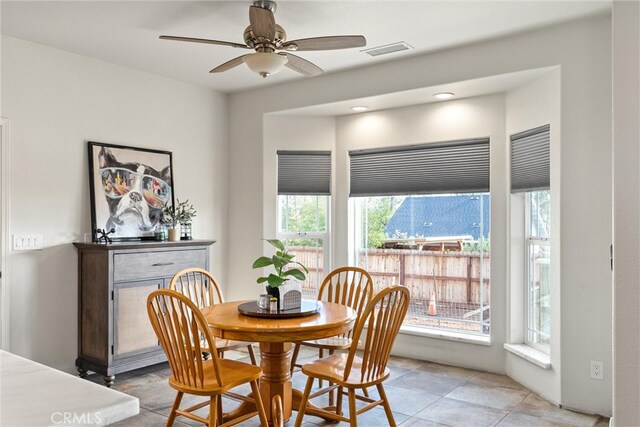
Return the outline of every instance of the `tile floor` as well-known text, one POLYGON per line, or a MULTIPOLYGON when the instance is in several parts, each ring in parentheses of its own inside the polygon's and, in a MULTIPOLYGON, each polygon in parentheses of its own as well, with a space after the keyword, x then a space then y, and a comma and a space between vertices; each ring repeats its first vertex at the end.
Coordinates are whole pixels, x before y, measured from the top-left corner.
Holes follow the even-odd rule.
MULTIPOLYGON (((392 357, 389 363, 392 375, 384 384, 398 426, 467 426, 471 427, 494 426, 506 427, 511 426, 585 426, 608 427, 608 419, 561 409, 547 402, 506 376, 404 358, 392 357)), ((169 409, 176 394, 167 384, 169 369, 165 363, 118 375, 113 388, 140 398, 140 414, 115 425, 140 427, 165 426, 169 409)), ((364 427, 389 426, 383 410, 378 407, 358 416, 358 424, 364 427)), ((307 416, 302 426, 335 425, 346 427, 347 423, 331 424, 315 417, 307 416)), ((307 378, 299 372, 293 376, 293 386, 302 389, 307 378)), ((174 426, 183 427, 200 424, 179 416, 174 426)), ((247 353, 229 352, 225 356, 248 361, 247 353)), ((300 361, 314 357, 315 352, 302 350, 300 361)), ((203 399, 184 395, 183 405, 203 399)), ((259 426, 259 421, 255 418, 239 425, 244 426, 259 426)), ((224 398, 224 406, 227 411, 237 404, 224 398)), ((88 378, 96 382, 101 382, 101 376, 94 375, 88 378)), ((235 389, 245 394, 249 391, 248 387, 235 389)), ((293 427, 296 411, 287 425, 293 427)), ((206 416, 207 411, 204 407, 198 414, 206 416)), ((321 400, 314 403, 322 404, 321 400)))

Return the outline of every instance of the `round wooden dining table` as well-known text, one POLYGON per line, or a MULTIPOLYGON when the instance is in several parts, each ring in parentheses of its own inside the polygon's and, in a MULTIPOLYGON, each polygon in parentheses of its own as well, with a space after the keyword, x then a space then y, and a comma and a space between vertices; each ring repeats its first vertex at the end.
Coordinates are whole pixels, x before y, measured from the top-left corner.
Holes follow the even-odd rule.
MULTIPOLYGON (((283 418, 285 422, 290 419, 293 406, 296 410, 300 404, 301 392, 292 388, 290 369, 290 361, 292 349, 292 342, 325 338, 337 335, 350 330, 354 325, 356 314, 351 308, 340 304, 318 301, 319 307, 318 313, 306 317, 266 318, 252 317, 239 313, 238 306, 248 301, 236 301, 218 304, 201 309, 214 335, 221 338, 259 343, 261 355, 260 363, 263 373, 260 383, 261 394, 267 414, 267 419, 272 420, 271 403, 277 394, 282 398, 283 418)), ((255 410, 245 403, 223 417, 225 422, 250 411, 255 410)))

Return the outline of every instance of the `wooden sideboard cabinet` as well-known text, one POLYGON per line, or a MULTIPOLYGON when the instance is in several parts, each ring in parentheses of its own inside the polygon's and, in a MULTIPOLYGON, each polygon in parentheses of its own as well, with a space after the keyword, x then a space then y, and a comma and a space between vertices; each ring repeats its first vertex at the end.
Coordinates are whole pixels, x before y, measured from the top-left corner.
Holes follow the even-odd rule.
POLYGON ((151 326, 147 313, 146 302, 149 293, 160 288, 167 288, 173 275, 184 268, 195 267, 209 269, 209 250, 214 241, 208 240, 193 240, 174 242, 121 242, 109 244, 85 243, 73 243, 78 251, 78 356, 76 366, 81 377, 86 376, 89 370, 103 375, 105 384, 110 387, 114 383, 116 374, 165 361, 166 357, 151 326))

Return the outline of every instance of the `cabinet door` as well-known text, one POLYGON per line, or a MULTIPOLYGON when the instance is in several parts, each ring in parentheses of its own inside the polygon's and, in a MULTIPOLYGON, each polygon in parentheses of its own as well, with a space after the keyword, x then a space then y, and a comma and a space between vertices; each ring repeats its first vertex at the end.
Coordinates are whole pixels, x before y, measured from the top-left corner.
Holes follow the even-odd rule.
POLYGON ((113 351, 114 359, 122 358, 153 351, 160 351, 159 343, 151 325, 147 312, 146 304, 148 295, 163 286, 163 279, 118 283, 114 284, 114 347, 113 351))

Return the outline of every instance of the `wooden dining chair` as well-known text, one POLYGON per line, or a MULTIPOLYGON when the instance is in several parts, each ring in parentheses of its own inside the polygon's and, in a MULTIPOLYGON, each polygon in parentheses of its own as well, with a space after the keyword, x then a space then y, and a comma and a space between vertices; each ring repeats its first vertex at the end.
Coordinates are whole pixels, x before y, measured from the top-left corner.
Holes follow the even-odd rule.
MULTIPOLYGON (((373 281, 369 273, 362 268, 349 266, 336 269, 327 275, 320 287, 317 300, 333 302, 349 306, 356 312, 356 325, 360 315, 373 296, 373 281)), ((337 350, 346 350, 352 345, 352 329, 338 336, 315 340, 305 341, 295 343, 291 361, 291 374, 293 374, 296 367, 302 367, 296 361, 302 345, 318 349, 319 358, 323 358, 325 349, 331 356, 337 350)), ((330 394, 330 405, 333 405, 333 394, 330 394)), ((321 388, 323 384, 320 378, 319 385, 321 388)))
POLYGON ((302 372, 308 377, 294 426, 300 427, 305 414, 320 416, 326 419, 349 422, 351 426, 357 426, 357 415, 369 410, 379 405, 383 406, 390 426, 396 426, 395 421, 382 383, 389 377, 390 373, 387 364, 393 344, 407 312, 410 297, 408 289, 402 285, 382 289, 366 307, 353 331, 352 344, 348 353, 337 353, 303 365, 302 372), (336 412, 315 408, 307 408, 313 383, 315 378, 328 380, 332 385, 314 393, 312 397, 316 397, 338 387, 338 395, 336 412), (376 385, 379 396, 378 400, 362 395, 356 394, 356 390, 362 390, 376 385), (345 388, 348 392, 349 410, 349 418, 342 416, 342 398, 345 388), (366 402, 367 405, 358 410, 356 408, 356 399, 366 402), (362 341, 362 356, 357 356, 358 340, 362 341))
MULTIPOLYGON (((169 288, 177 291, 189 298, 201 309, 216 304, 224 302, 223 296, 215 279, 208 271, 200 268, 188 268, 180 271, 174 275, 169 284, 169 288)), ((257 365, 252 343, 248 342, 223 339, 215 337, 216 348, 220 357, 224 357, 224 352, 229 350, 246 347, 252 364, 257 365)), ((203 353, 208 354, 211 352, 205 349, 203 353)))
POLYGON ((215 342, 204 316, 195 303, 177 291, 163 289, 152 292, 147 298, 147 310, 153 328, 167 357, 172 373, 168 380, 170 386, 176 390, 177 394, 168 416, 167 427, 172 426, 177 415, 201 422, 210 427, 235 425, 258 414, 262 427, 268 427, 268 422, 258 386, 258 381, 262 374, 262 368, 247 363, 219 358, 216 351, 215 342), (221 396, 233 388, 249 382, 254 397, 238 396, 243 400, 255 403, 256 410, 223 424, 217 424, 223 420, 218 418, 221 413, 221 396), (182 410, 179 407, 184 393, 210 397, 206 401, 182 410), (192 412, 209 405, 209 414, 207 420, 192 412), (201 345, 204 340, 207 349, 212 350, 210 360, 202 360, 201 353, 205 348, 201 345))

